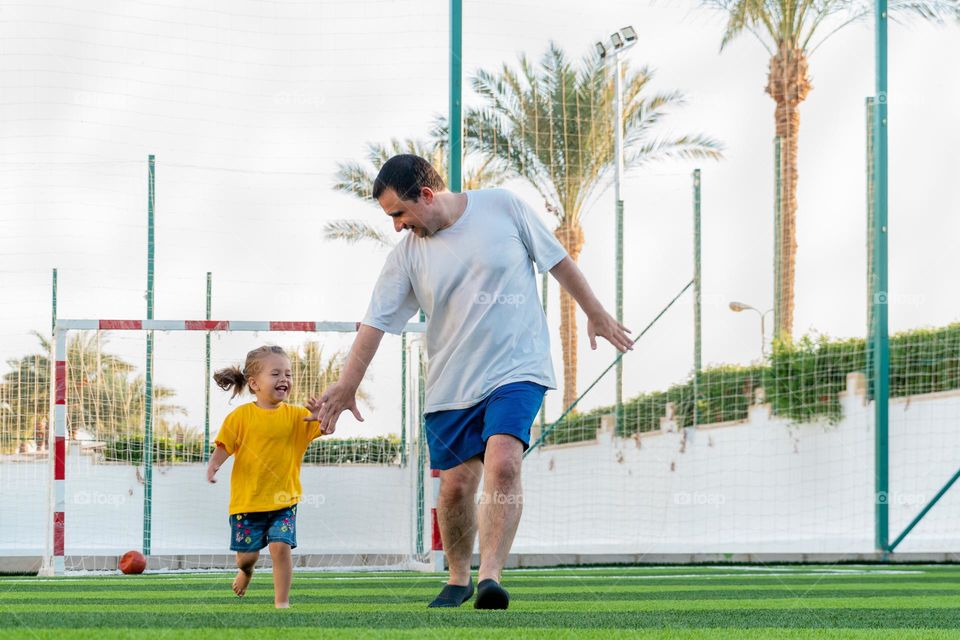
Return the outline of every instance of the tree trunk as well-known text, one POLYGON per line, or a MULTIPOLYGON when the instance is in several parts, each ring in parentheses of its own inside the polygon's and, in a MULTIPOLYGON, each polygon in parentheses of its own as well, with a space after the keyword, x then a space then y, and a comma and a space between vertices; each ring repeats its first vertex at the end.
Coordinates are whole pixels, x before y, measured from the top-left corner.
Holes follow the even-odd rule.
MULTIPOLYGON (((577 341, 576 300, 561 287, 560 310, 560 329, 563 363, 563 406, 564 410, 577 399, 577 341)), ((584 242, 584 234, 581 226, 577 220, 571 222, 564 222, 553 232, 575 263, 578 259, 584 242)))
POLYGON ((799 105, 807 96, 811 89, 806 54, 802 49, 796 49, 782 43, 779 50, 770 60, 767 91, 775 101, 776 134, 781 140, 781 221, 778 239, 780 251, 779 277, 775 277, 775 310, 776 324, 774 331, 774 338, 788 341, 792 339, 794 309, 795 270, 797 247, 796 234, 797 222, 798 144, 799 122, 799 105))

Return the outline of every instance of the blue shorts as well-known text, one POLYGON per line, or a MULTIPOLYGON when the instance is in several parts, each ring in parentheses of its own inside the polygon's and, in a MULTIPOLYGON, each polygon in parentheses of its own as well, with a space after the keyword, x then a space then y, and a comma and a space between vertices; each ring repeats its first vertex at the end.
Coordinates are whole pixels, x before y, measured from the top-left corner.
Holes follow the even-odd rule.
POLYGON ((296 520, 297 504, 277 510, 265 512, 255 512, 235 514, 230 515, 231 542, 230 550, 240 552, 254 552, 262 549, 272 542, 282 542, 288 544, 292 549, 296 547, 296 520))
POLYGON ((546 387, 532 382, 517 382, 498 387, 479 403, 468 408, 433 412, 425 415, 425 425, 430 455, 430 469, 448 470, 484 453, 487 441, 492 435, 503 434, 510 435, 521 441, 525 449, 529 446, 530 430, 543 401, 546 387))

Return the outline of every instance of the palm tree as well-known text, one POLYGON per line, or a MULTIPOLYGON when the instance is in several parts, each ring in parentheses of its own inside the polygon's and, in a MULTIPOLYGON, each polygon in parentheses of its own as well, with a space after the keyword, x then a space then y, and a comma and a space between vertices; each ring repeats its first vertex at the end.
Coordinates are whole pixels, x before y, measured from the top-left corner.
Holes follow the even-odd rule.
MULTIPOLYGON (((808 71, 808 59, 820 44, 843 27, 872 15, 875 3, 862 0, 702 0, 703 5, 724 11, 728 18, 721 45, 721 50, 743 31, 750 31, 763 45, 770 57, 766 91, 775 102, 775 131, 781 146, 781 215, 780 228, 776 230, 780 261, 775 278, 775 338, 789 341, 792 337, 794 306, 795 269, 797 247, 796 234, 798 165, 799 104, 807 97, 812 87, 808 71), (814 43, 815 34, 828 28, 826 35, 814 43)), ((908 14, 938 21, 959 11, 957 0, 889 0, 888 11, 889 15, 908 14)))
MULTIPOLYGON (((93 433, 99 440, 138 433, 143 429, 145 381, 142 375, 132 376, 135 367, 118 356, 104 351, 102 336, 96 332, 81 332, 71 338, 67 346, 67 417, 68 437, 73 439, 80 430, 93 433)), ((50 390, 50 342, 36 332, 42 352, 7 361, 9 369, 0 383, 0 396, 3 400, 0 415, 0 440, 19 442, 31 439, 40 432, 49 414, 50 390)), ((165 427, 167 418, 185 413, 184 408, 170 403, 176 392, 161 385, 153 385, 154 409, 160 431, 165 427)))
POLYGON ((0 452, 6 453, 16 451, 23 443, 34 441, 41 450, 45 446, 49 411, 50 365, 48 357, 44 354, 37 353, 6 361, 9 369, 0 382, 0 452))
MULTIPOLYGON (((291 365, 293 377, 293 390, 290 401, 296 404, 305 404, 308 398, 319 398, 325 389, 340 378, 345 358, 344 353, 339 351, 333 353, 330 357, 325 356, 321 343, 314 341, 308 341, 298 348, 286 349, 291 365)), ((369 405, 369 397, 361 388, 357 394, 358 399, 366 401, 369 405)))
MULTIPOLYGON (((388 144, 372 143, 367 144, 366 164, 352 161, 338 164, 334 189, 374 204, 372 198, 373 184, 380 167, 392 156, 400 154, 413 154, 428 159, 444 180, 449 183, 448 165, 449 133, 446 119, 438 115, 430 132, 430 141, 391 139, 388 144)), ((368 240, 384 248, 391 248, 395 245, 390 235, 363 221, 347 219, 339 219, 327 223, 324 227, 324 234, 327 239, 345 241, 351 243, 368 240)), ((491 165, 491 161, 473 162, 467 153, 463 179, 463 189, 468 190, 496 186, 502 183, 506 176, 491 165)))
MULTIPOLYGON (((466 147, 495 161, 495 166, 530 183, 544 199, 546 209, 558 219, 554 234, 575 262, 578 258, 585 240, 579 216, 611 182, 614 166, 614 73, 596 56, 586 56, 575 66, 561 49, 551 42, 538 67, 521 55, 518 70, 505 64, 498 72, 479 70, 472 78, 472 87, 485 104, 482 108, 470 108, 464 117, 466 147)), ((653 129, 669 110, 685 103, 682 92, 652 93, 649 85, 654 72, 646 66, 635 72, 623 64, 624 166, 631 169, 667 159, 720 158, 722 145, 705 135, 657 136, 653 129)), ((562 290, 560 328, 564 367, 563 405, 568 406, 577 398, 577 369, 575 301, 562 290)))

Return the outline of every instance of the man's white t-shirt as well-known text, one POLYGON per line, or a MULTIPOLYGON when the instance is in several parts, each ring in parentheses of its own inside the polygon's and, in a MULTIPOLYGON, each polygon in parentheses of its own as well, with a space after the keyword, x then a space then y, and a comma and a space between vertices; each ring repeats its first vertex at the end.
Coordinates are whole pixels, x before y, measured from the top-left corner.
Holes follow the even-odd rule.
POLYGON ((423 239, 409 232, 388 257, 376 285, 363 324, 394 334, 400 333, 409 319, 422 307, 427 321, 426 339, 428 359, 425 413, 471 407, 485 398, 492 390, 509 383, 527 381, 556 389, 547 325, 537 290, 534 266, 543 274, 568 255, 534 210, 506 189, 467 191, 467 207, 455 223, 423 239))

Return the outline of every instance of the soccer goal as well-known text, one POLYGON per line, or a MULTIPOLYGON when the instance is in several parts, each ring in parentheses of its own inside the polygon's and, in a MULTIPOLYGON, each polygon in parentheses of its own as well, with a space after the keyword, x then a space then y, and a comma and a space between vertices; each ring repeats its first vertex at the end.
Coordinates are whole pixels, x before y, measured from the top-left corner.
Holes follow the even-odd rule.
MULTIPOLYGON (((241 363, 249 350, 264 344, 281 345, 290 356, 295 381, 290 403, 301 404, 336 380, 359 324, 351 322, 289 322, 137 320, 61 320, 56 321, 49 378, 49 422, 42 407, 19 406, 26 439, 18 465, 4 465, 3 489, 15 504, 5 513, 0 556, 36 559, 41 574, 59 574, 65 571, 115 569, 118 556, 131 549, 145 553, 149 569, 198 569, 232 567, 227 524, 231 460, 224 464, 214 485, 206 481, 205 466, 222 420, 235 406, 253 400, 250 395, 233 398, 210 382, 214 370, 241 363)), ((298 543, 294 565, 304 567, 428 568, 435 557, 430 503, 434 494, 422 438, 423 358, 421 354, 423 324, 411 322, 402 336, 386 336, 358 396, 364 423, 344 414, 334 435, 319 438, 307 449, 302 470, 303 493, 298 512, 298 543)), ((34 386, 44 384, 42 376, 34 376, 34 386)))

